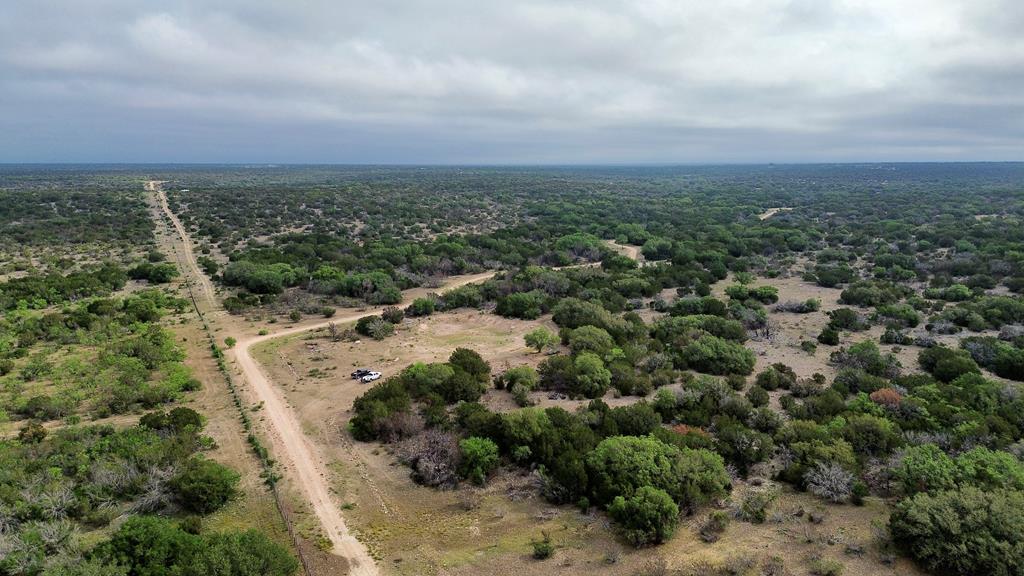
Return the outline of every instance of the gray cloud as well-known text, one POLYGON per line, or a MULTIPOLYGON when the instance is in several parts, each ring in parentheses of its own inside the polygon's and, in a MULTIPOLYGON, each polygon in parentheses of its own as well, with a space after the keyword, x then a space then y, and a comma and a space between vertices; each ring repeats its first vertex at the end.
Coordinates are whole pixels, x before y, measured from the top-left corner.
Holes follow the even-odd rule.
POLYGON ((166 0, 158 3, 123 0, 11 2, 0 22, 0 161, 535 162, 694 162, 1021 159, 1024 141, 1024 5, 1016 0, 722 0, 712 3, 681 0, 528 1, 497 4, 465 0, 345 2, 325 0, 166 0))

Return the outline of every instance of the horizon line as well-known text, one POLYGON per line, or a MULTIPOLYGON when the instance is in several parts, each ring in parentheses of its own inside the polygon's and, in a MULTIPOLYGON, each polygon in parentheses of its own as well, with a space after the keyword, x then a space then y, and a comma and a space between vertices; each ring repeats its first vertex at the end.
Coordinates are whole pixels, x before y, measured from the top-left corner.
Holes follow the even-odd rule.
POLYGON ((812 161, 710 162, 566 162, 557 163, 537 162, 486 162, 446 163, 428 162, 424 163, 408 162, 275 162, 269 161, 233 162, 164 162, 158 161, 136 162, 112 161, 51 161, 29 162, 0 162, 0 167, 65 166, 169 166, 173 167, 190 166, 223 166, 261 168, 286 167, 363 167, 426 168, 482 167, 511 168, 641 168, 741 166, 824 166, 911 165, 931 164, 937 165, 980 164, 1023 164, 1024 159, 1016 160, 871 160, 849 161, 812 161))

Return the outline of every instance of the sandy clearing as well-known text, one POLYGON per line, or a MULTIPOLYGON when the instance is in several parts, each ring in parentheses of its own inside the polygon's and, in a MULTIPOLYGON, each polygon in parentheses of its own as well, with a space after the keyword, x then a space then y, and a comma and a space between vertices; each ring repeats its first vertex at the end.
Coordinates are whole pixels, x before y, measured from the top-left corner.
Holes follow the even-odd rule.
MULTIPOLYGON (((349 378, 351 368, 368 366, 390 375, 412 362, 443 361, 455 346, 469 345, 481 353, 497 373, 507 366, 534 365, 546 356, 526 348, 521 335, 539 324, 553 329, 549 315, 534 321, 508 319, 478 310, 462 309, 404 321, 394 336, 381 341, 333 342, 326 333, 303 332, 283 340, 274 340, 252 350, 302 422, 308 439, 321 451, 332 472, 335 499, 351 506, 344 516, 378 561, 382 574, 406 575, 545 574, 583 573, 620 576, 642 573, 646 563, 663 556, 673 569, 687 571, 692 563, 702 559, 722 563, 736 556, 783 554, 793 573, 803 573, 803 557, 818 553, 846 563, 845 574, 864 576, 884 570, 870 553, 856 559, 843 555, 843 546, 822 544, 818 539, 870 545, 872 520, 885 521, 886 507, 876 498, 867 507, 827 506, 812 496, 786 490, 775 508, 779 520, 759 525, 734 521, 720 542, 710 546, 699 539, 698 526, 709 510, 684 521, 673 540, 655 549, 636 550, 622 542, 603 514, 580 515, 572 507, 557 507, 537 498, 510 498, 510 489, 527 481, 519 470, 504 470, 483 487, 441 491, 414 483, 407 467, 397 462, 393 446, 372 442, 354 442, 345 431, 353 401, 369 387, 349 378), (529 556, 530 540, 538 538, 543 530, 549 532, 557 544, 556 560, 538 563, 529 556), (811 525, 791 512, 800 508, 828 513, 822 525, 811 525), (465 503, 477 497, 482 500, 468 508, 465 503), (808 530, 815 536, 814 544, 807 541, 808 530)), ((518 409, 508 392, 489 388, 481 401, 494 411, 518 409)), ((558 406, 572 411, 590 401, 551 400, 543 390, 534 396, 541 407, 558 406)), ((632 404, 641 398, 608 395, 603 400, 612 406, 632 404)), ((893 574, 918 574, 905 559, 901 559, 893 574)), ((743 490, 738 484, 733 502, 743 490)), ((792 294, 801 294, 795 283, 792 294)))
POLYGON ((759 220, 763 221, 770 218, 775 215, 781 212, 787 211, 791 211, 794 209, 790 207, 777 207, 775 208, 771 208, 762 213, 758 216, 759 220))

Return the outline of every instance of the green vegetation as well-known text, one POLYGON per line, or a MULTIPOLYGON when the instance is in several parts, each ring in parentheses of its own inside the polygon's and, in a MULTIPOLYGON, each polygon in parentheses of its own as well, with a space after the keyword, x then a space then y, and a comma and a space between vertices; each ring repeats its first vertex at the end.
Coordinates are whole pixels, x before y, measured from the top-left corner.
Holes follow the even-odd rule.
MULTIPOLYGON (((509 318, 554 322, 557 334, 540 327, 522 336, 526 346, 547 354, 536 366, 504 366, 498 375, 474 350, 457 349, 446 362, 417 363, 366 390, 355 402, 351 430, 357 440, 389 442, 417 482, 448 489, 463 481, 484 484, 503 468, 535 473, 542 496, 554 503, 604 510, 632 545, 652 546, 673 537, 680 517, 730 493, 730 475, 783 482, 814 495, 825 506, 860 504, 873 495, 892 507, 890 530, 899 548, 933 571, 954 574, 1019 574, 1024 426, 1024 192, 1019 164, 620 168, 353 168, 184 169, 168 174, 170 204, 202 243, 202 266, 230 291, 224 306, 235 313, 263 306, 297 320, 342 306, 399 304, 403 289, 441 285, 445 276, 496 270, 492 279, 403 303, 357 321, 357 334, 386 339, 408 318, 473 307, 509 318), (781 318, 823 326, 815 341, 792 342, 807 362, 827 357, 835 376, 812 375, 776 362, 754 375, 755 349, 778 348, 781 318), (518 407, 507 410, 493 413, 482 395, 509 394, 518 407), (817 292, 779 302, 800 278, 817 292), (542 398, 575 402, 575 410, 535 407, 542 398), (643 263, 623 256, 612 241, 640 248, 643 263), (601 398, 636 396, 613 409, 601 398), (757 216, 778 205, 792 207, 763 220, 757 216)), ((168 504, 204 514, 231 500, 238 477, 203 456, 202 419, 170 405, 196 386, 158 320, 185 304, 152 289, 110 298, 131 279, 157 284, 174 280, 174 268, 152 248, 140 195, 123 192, 121 176, 92 175, 84 193, 54 194, 54 184, 69 176, 0 171, 0 246, 15 257, 0 272, 0 382, 6 418, 18 420, 4 446, 11 490, 0 492, 0 518, 13 517, 18 536, 34 544, 43 518, 31 490, 68 485, 78 504, 67 513, 76 526, 105 526, 104 511, 165 510, 168 504), (130 458, 144 460, 139 483, 112 495, 90 487, 97 470, 130 458), (43 258, 18 253, 18 242, 35 246, 64 227, 75 251, 92 254, 72 261, 51 245, 43 258), (100 430, 78 424, 82 418, 147 411, 139 426, 100 430), (94 212, 124 219, 124 231, 95 226, 94 212), (152 483, 162 499, 140 497, 152 483)), ((242 535, 221 536, 149 518, 129 521, 87 554, 88 565, 143 574, 141 560, 108 552, 119 537, 180 551, 159 560, 169 566, 204 566, 202 557, 231 556, 242 535)), ((780 492, 774 482, 753 483, 733 502, 738 519, 766 523, 780 492)), ((262 546, 257 557, 264 573, 288 572, 290 560, 262 546)), ((840 574, 843 565, 817 556, 807 560, 811 574, 840 574)), ((533 542, 535 558, 550 558, 556 548, 548 536, 533 542)), ((38 573, 49 550, 36 546, 24 564, 38 573)), ((728 523, 717 516, 700 535, 712 541, 728 523)))
POLYGON ((153 290, 146 290, 122 299, 95 299, 56 311, 43 313, 23 311, 10 314, 0 322, 0 341, 8 344, 0 347, 0 357, 7 360, 9 369, 0 377, 5 405, 13 413, 23 417, 44 420, 60 419, 84 412, 99 417, 141 409, 151 409, 180 398, 183 393, 197 389, 199 384, 181 362, 183 356, 168 332, 154 323, 168 309, 182 309, 186 303, 153 290))
POLYGON ((1017 490, 1003 490, 985 491, 972 486, 955 490, 918 494, 899 503, 892 514, 891 527, 894 538, 908 549, 910 554, 930 569, 938 572, 965 576, 976 574, 1016 574, 1024 564, 1024 557, 1020 545, 1024 538, 1024 492, 1017 490))
POLYGON ((190 304, 164 290, 131 286, 131 293, 119 293, 131 278, 154 285, 168 283, 180 274, 164 255, 153 249, 152 224, 139 177, 103 172, 8 170, 0 171, 0 251, 5 277, 0 287, 0 420, 11 426, 0 444, 0 541, 0 573, 16 576, 99 574, 109 575, 212 573, 231 575, 293 574, 298 566, 290 552, 256 531, 204 531, 202 516, 219 510, 237 495, 238 473, 203 455, 215 445, 203 432, 206 418, 189 408, 174 405, 200 386, 184 363, 183 350, 163 324, 190 304), (56 188, 73 180, 74 192, 56 188), (107 422, 94 421, 120 414, 107 422))
POLYGON ((166 519, 155 517, 136 517, 128 520, 115 532, 110 540, 96 548, 89 561, 106 574, 122 570, 128 574, 221 574, 233 576, 286 576, 294 573, 299 564, 289 553, 257 531, 194 534, 166 519))

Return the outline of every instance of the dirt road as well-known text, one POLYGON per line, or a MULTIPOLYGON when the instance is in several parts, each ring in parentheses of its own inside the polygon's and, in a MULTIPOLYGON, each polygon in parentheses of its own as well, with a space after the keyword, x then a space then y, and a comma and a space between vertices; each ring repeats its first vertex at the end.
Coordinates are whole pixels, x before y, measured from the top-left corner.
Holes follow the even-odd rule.
POLYGON ((622 254, 638 262, 642 262, 642 256, 641 247, 627 244, 621 244, 613 240, 608 240, 607 243, 610 247, 622 254))
POLYGON ((166 194, 162 187, 163 181, 145 181, 145 190, 154 192, 163 212, 170 220, 180 238, 182 246, 180 253, 183 260, 182 272, 192 287, 195 298, 204 308, 204 312, 212 311, 218 307, 213 286, 206 274, 204 274, 198 265, 195 255, 192 241, 184 227, 178 218, 169 207, 166 194))
MULTIPOLYGON (((321 327, 327 323, 296 327, 271 335, 242 339, 233 355, 242 370, 253 396, 263 404, 275 443, 275 455, 283 463, 290 480, 305 495, 333 545, 332 553, 344 557, 349 564, 351 576, 375 576, 380 572, 365 548, 348 530, 337 506, 331 499, 325 467, 301 429, 298 419, 285 402, 281 393, 264 375, 249 353, 250 345, 267 339, 321 327)), ((182 273, 189 284, 198 305, 208 312, 216 310, 218 306, 212 284, 199 267, 194 254, 191 238, 178 218, 170 209, 160 181, 147 181, 144 189, 154 193, 162 211, 171 221, 178 235, 181 249, 175 251, 182 273)))

